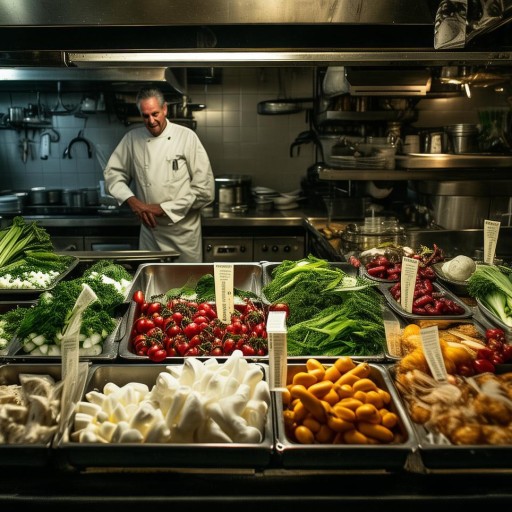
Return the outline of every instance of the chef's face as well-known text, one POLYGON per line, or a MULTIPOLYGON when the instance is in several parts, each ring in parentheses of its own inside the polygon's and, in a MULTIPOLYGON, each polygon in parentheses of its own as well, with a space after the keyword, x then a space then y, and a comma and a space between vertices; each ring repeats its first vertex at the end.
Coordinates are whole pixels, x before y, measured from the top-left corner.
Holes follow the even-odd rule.
POLYGON ((160 135, 166 126, 167 122, 166 118, 167 112, 167 107, 166 103, 162 108, 159 104, 156 98, 148 98, 140 102, 140 111, 146 127, 151 134, 156 137, 156 136, 160 135))

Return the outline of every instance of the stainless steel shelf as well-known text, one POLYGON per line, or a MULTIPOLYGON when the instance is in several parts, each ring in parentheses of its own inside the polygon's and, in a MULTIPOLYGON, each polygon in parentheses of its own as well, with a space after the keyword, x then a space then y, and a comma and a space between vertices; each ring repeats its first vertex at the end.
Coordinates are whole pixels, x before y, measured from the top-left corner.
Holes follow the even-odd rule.
POLYGON ((511 168, 485 168, 485 172, 483 173, 484 168, 476 169, 451 169, 447 168, 431 169, 417 169, 413 170, 397 169, 392 170, 382 169, 374 170, 352 169, 325 168, 318 172, 319 180, 328 180, 341 181, 346 180, 357 181, 380 180, 391 180, 395 181, 404 180, 479 180, 512 179, 512 172, 511 168))

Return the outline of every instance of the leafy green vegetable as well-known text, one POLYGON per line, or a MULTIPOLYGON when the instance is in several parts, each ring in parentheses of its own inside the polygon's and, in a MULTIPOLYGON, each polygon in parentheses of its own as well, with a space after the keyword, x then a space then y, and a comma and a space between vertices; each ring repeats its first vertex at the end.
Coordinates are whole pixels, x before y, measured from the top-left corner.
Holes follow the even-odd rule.
POLYGON ((361 277, 350 276, 340 268, 334 266, 326 260, 309 255, 308 257, 297 261, 285 260, 272 270, 272 281, 264 287, 262 291, 266 299, 272 303, 281 302, 288 304, 290 311, 288 319, 288 325, 293 325, 308 319, 332 305, 343 303, 343 295, 349 291, 360 290, 377 286, 377 282, 361 277))
POLYGON ((373 355, 382 351, 384 346, 385 335, 381 309, 383 299, 381 295, 373 289, 369 288, 363 291, 347 292, 344 296, 342 303, 329 306, 311 318, 288 328, 288 356, 317 355, 337 356, 346 355, 373 355))
POLYGON ((24 317, 18 330, 18 337, 25 339, 32 333, 42 335, 48 340, 58 340, 60 335, 64 332, 77 299, 81 292, 83 283, 88 283, 99 299, 91 303, 86 309, 82 317, 81 334, 88 335, 91 329, 99 329, 95 331, 101 333, 104 329, 109 335, 117 324, 114 318, 117 307, 123 303, 124 296, 115 285, 109 282, 113 279, 103 274, 103 270, 121 279, 125 276, 132 278, 123 266, 101 260, 85 271, 82 277, 67 281, 61 281, 49 292, 43 293, 34 307, 30 309, 24 317))
POLYGON ((54 249, 50 236, 44 228, 37 225, 35 221, 27 223, 24 218, 20 216, 15 216, 11 226, 0 230, 0 268, 8 264, 23 258, 25 254, 31 251, 38 251, 49 252, 54 251, 54 249))
MULTIPOLYGON (((185 284, 181 287, 172 288, 165 293, 167 299, 175 297, 191 297, 195 296, 197 299, 207 301, 215 301, 215 282, 213 274, 204 274, 197 279, 189 278, 185 284)), ((244 290, 234 287, 233 292, 236 297, 245 298, 259 299, 258 295, 249 290, 244 290)))
POLYGON ((508 326, 512 326, 512 283, 509 277, 511 274, 506 275, 499 267, 492 265, 477 265, 477 268, 468 280, 468 293, 473 297, 478 299, 492 312, 502 321, 508 326))

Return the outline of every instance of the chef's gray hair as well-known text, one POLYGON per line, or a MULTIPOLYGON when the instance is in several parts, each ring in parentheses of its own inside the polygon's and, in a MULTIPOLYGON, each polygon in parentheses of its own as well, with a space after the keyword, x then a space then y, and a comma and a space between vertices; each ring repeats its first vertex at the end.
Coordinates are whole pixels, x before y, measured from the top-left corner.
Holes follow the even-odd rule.
POLYGON ((140 106, 141 102, 148 99, 152 98, 156 98, 158 102, 160 107, 163 108, 165 104, 165 99, 163 93, 159 89, 155 88, 142 88, 138 93, 136 99, 136 104, 139 111, 141 111, 140 106))

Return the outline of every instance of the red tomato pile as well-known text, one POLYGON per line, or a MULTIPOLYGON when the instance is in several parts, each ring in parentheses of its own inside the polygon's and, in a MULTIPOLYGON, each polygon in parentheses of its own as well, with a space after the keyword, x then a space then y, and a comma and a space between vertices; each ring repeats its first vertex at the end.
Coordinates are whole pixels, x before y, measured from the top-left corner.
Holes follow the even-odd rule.
POLYGON ((498 328, 491 329, 487 329, 485 334, 486 338, 486 347, 478 350, 477 353, 476 358, 473 362, 473 369, 475 373, 495 372, 497 364, 498 365, 512 362, 512 345, 508 345, 506 339, 504 331, 498 328))
POLYGON ((143 292, 139 290, 134 293, 132 298, 137 305, 136 318, 133 325, 131 336, 132 349, 138 356, 147 356, 151 361, 160 362, 168 357, 201 356, 228 356, 236 349, 241 350, 244 356, 264 356, 268 354, 265 310, 260 309, 249 299, 244 299, 243 305, 236 305, 229 324, 224 324, 217 316, 215 305, 207 302, 197 302, 181 298, 174 298, 166 302, 158 300, 146 301, 143 292))

